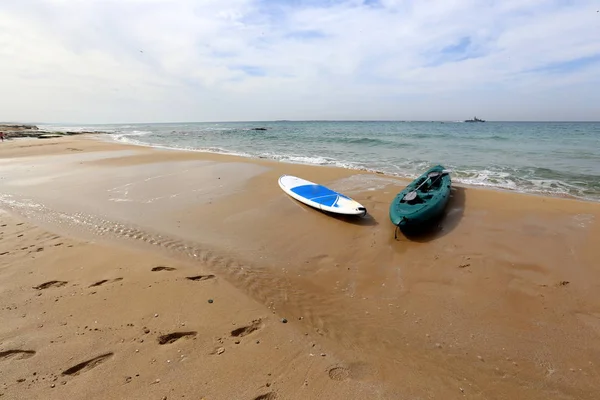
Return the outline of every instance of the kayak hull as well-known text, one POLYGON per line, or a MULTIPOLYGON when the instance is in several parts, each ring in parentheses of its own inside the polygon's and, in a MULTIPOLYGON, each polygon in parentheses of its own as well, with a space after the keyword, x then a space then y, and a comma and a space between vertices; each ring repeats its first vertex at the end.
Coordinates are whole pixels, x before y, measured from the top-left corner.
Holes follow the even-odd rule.
POLYGON ((397 194, 390 205, 389 214, 390 219, 393 224, 401 228, 410 228, 425 227, 442 216, 449 200, 451 187, 451 178, 442 165, 436 165, 426 171, 420 176, 409 184, 407 187, 397 194), (412 192, 416 193, 415 198, 410 200, 411 196, 406 196, 412 192), (438 175, 430 177, 432 173, 438 175))

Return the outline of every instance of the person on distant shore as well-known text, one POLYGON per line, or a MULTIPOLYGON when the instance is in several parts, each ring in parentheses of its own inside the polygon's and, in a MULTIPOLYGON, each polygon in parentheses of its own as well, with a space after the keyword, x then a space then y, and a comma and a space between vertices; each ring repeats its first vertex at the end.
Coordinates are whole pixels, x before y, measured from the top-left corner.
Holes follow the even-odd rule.
POLYGON ((4 132, 0 132, 0 138, 3 143, 5 137, 4 135, 4 132))

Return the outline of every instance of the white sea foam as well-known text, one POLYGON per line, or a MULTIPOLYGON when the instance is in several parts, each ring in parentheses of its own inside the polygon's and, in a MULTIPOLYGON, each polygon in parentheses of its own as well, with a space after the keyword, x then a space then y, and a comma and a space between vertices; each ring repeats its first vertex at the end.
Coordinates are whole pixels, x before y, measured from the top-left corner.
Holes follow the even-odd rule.
MULTIPOLYGON (((194 147, 172 146, 153 143, 144 142, 130 137, 132 135, 111 135, 113 139, 124 143, 141 146, 154 148, 168 150, 187 151, 194 152, 211 153, 218 154, 240 156, 249 158, 254 156, 246 153, 232 151, 216 147, 203 148, 199 147, 194 147)), ((143 135, 136 135, 139 136, 145 136, 143 135)))
POLYGON ((116 129, 109 128, 102 126, 78 126, 58 125, 42 124, 36 126, 41 130, 47 131, 62 132, 87 132, 98 131, 111 133, 116 131, 116 129))
POLYGON ((114 133, 111 137, 115 140, 126 143, 142 145, 143 143, 131 138, 135 137, 139 137, 146 136, 153 132, 148 131, 144 131, 132 130, 134 131, 122 132, 114 133))
POLYGON ((22 198, 17 198, 11 195, 7 194, 0 194, 0 203, 10 207, 18 208, 28 210, 26 209, 33 210, 38 210, 43 208, 44 206, 38 203, 37 203, 30 199, 22 198))
POLYGON ((459 182, 469 185, 476 186, 483 186, 500 187, 513 190, 517 189, 516 183, 511 179, 511 175, 507 172, 495 171, 485 169, 483 170, 474 170, 456 171, 457 173, 455 179, 459 182))
POLYGON ((264 153, 259 155, 260 158, 265 158, 287 163, 298 164, 320 165, 327 166, 333 166, 348 169, 365 169, 365 167, 358 163, 343 161, 327 157, 319 156, 312 156, 292 155, 286 154, 264 153))
MULTIPOLYGON (((325 146, 309 133, 305 143, 299 143, 295 132, 289 136, 274 130, 268 137, 259 142, 261 136, 253 135, 250 143, 246 132, 252 128, 226 124, 209 126, 194 124, 185 124, 151 132, 140 130, 132 130, 137 126, 131 126, 128 132, 119 131, 112 135, 114 140, 126 143, 164 149, 201 152, 270 159, 286 163, 320 165, 384 173, 388 175, 411 179, 415 178, 434 164, 428 157, 440 159, 440 162, 453 170, 452 177, 453 182, 473 186, 487 187, 544 194, 565 195, 583 198, 594 199, 594 189, 585 177, 581 178, 581 182, 573 180, 569 184, 559 179, 543 179, 532 166, 528 171, 525 166, 518 168, 500 164, 479 168, 460 165, 464 160, 455 158, 453 166, 449 155, 444 152, 411 152, 401 149, 392 154, 387 148, 381 146, 381 151, 371 147, 363 152, 344 147, 344 141, 337 143, 333 141, 325 146), (219 136, 218 131, 228 131, 227 135, 219 136)), ((472 163, 483 163, 487 160, 469 156, 472 163)), ((436 135, 427 134, 425 139, 429 140, 436 135)))
MULTIPOLYGON (((382 172, 388 175, 411 179, 415 178, 432 164, 424 161, 411 161, 402 166, 390 165, 380 168, 367 166, 361 163, 344 161, 322 156, 307 156, 271 153, 253 154, 216 147, 194 147, 172 146, 148 143, 132 138, 148 135, 146 132, 136 130, 134 134, 114 135, 115 139, 125 143, 163 149, 232 155, 250 158, 266 158, 286 163, 331 166, 348 169, 363 170, 374 172, 382 172)), ((455 169, 452 178, 454 182, 472 186, 488 187, 515 191, 556 195, 567 195, 584 199, 588 197, 576 195, 581 190, 576 186, 567 184, 557 180, 542 180, 528 179, 526 185, 518 184, 510 173, 506 172, 487 169, 479 170, 465 170, 455 169)))

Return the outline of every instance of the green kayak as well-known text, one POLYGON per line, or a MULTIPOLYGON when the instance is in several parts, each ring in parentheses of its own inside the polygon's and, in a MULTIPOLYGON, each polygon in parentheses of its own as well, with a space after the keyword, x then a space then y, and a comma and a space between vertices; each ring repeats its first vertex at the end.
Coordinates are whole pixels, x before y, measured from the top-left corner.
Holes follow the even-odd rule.
POLYGON ((447 204, 450 197, 451 179, 448 170, 445 170, 443 166, 437 165, 428 170, 412 182, 394 198, 390 206, 389 213, 390 219, 393 224, 401 228, 406 228, 421 227, 441 216, 447 204))

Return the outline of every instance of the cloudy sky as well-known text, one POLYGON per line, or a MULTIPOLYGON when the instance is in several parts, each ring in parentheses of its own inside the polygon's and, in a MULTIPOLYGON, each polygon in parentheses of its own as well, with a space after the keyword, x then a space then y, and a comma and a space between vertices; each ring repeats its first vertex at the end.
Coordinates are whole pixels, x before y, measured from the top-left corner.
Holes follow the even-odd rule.
POLYGON ((303 119, 369 119, 454 120, 477 116, 491 120, 600 120, 600 1, 594 0, 170 0, 1 0, 0 11, 0 121, 99 123, 303 119))

